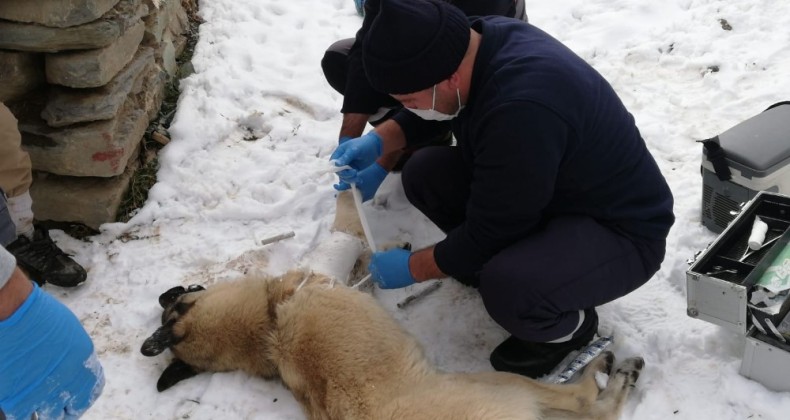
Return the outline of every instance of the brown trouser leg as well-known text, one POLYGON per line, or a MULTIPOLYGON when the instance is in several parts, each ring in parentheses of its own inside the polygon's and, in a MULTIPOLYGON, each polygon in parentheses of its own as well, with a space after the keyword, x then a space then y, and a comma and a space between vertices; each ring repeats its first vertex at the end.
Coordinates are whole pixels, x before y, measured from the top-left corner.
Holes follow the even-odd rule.
POLYGON ((0 103, 0 187, 5 192, 8 197, 15 197, 28 191, 32 181, 31 165, 31 161, 28 153, 21 148, 21 135, 18 129, 18 121, 4 104, 0 103))

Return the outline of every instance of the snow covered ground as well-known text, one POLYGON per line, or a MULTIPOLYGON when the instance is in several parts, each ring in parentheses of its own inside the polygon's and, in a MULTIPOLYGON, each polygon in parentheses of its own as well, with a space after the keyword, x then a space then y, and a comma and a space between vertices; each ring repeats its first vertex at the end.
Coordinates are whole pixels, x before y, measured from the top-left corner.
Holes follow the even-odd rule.
MULTIPOLYGON (((157 394, 155 382, 169 360, 167 354, 145 359, 139 352, 140 344, 159 325, 158 295, 172 286, 198 283, 208 286, 260 270, 259 261, 266 261, 265 273, 277 274, 299 266, 301 257, 327 235, 334 211, 333 175, 321 173, 336 142, 342 98, 325 83, 319 64, 325 48, 334 40, 353 36, 361 22, 350 0, 202 0, 200 6, 204 21, 193 61, 196 72, 181 83, 182 93, 171 131, 173 141, 161 152, 159 178, 144 208, 128 223, 104 225, 101 234, 83 243, 56 231, 53 236, 89 270, 88 283, 74 290, 45 287, 77 313, 94 340, 106 373, 107 387, 86 419, 304 419, 296 400, 277 381, 265 381, 239 373, 204 374, 157 394), (293 230, 296 237, 264 247, 257 244, 261 239, 293 230)), ((617 357, 642 355, 647 363, 623 415, 627 419, 786 419, 790 414, 790 394, 773 392, 738 374, 744 338, 686 316, 685 276, 686 260, 716 237, 700 225, 700 145, 695 140, 711 137, 779 101, 790 99, 790 1, 774 0, 526 0, 530 21, 564 42, 608 78, 630 109, 675 195, 677 220, 668 240, 668 254, 661 270, 649 283, 631 295, 600 308, 601 328, 617 333, 617 357)), ((489 371, 488 354, 507 334, 488 317, 475 291, 448 281, 436 293, 403 311, 394 304, 415 290, 376 291, 377 299, 423 343, 429 357, 444 369, 455 371, 489 371)), ((430 245, 443 235, 406 202, 396 176, 390 176, 366 212, 377 241, 406 240, 418 247, 430 245)))

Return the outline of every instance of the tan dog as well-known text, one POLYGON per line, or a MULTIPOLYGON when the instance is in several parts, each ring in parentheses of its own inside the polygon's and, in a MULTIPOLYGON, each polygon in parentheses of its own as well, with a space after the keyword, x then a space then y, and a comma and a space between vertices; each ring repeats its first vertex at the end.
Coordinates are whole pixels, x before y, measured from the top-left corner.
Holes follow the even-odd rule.
POLYGON ((157 386, 160 391, 200 372, 239 370, 264 378, 279 378, 292 391, 310 419, 527 419, 616 419, 643 366, 642 358, 627 359, 614 373, 603 391, 599 390, 595 378, 596 372, 611 373, 614 357, 607 352, 593 361, 576 383, 564 385, 547 384, 510 373, 497 372, 458 374, 440 372, 428 363, 417 341, 400 327, 372 296, 348 287, 325 275, 304 271, 293 271, 276 278, 253 278, 217 285, 206 291, 200 287, 174 288, 159 297, 164 310, 161 327, 143 343, 142 353, 152 357, 170 348, 176 358, 161 376, 157 386))

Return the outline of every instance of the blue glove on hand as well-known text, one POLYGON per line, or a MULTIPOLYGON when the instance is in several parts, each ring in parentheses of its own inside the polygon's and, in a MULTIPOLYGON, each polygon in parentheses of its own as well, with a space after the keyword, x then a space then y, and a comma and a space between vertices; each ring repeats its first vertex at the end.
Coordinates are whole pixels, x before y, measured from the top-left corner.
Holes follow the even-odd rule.
POLYGON ((411 274, 409 267, 409 259, 412 252, 402 249, 394 249, 387 251, 374 253, 371 258, 368 268, 372 276, 372 280, 378 284, 381 289, 391 289, 402 288, 414 284, 416 281, 411 274))
POLYGON ((68 308, 34 285, 33 291, 12 316, 0 323, 0 403, 0 409, 7 418, 28 420, 35 411, 41 419, 77 419, 90 407, 102 391, 104 383, 103 370, 94 352, 93 343, 75 316, 68 308))
POLYGON ((386 177, 388 173, 382 166, 375 162, 363 170, 358 172, 352 169, 343 171, 339 175, 341 179, 339 183, 334 185, 334 188, 339 191, 343 191, 349 189, 351 183, 355 184, 362 196, 363 201, 367 201, 373 198, 378 188, 386 177))
POLYGON ((350 165, 355 170, 359 171, 371 165, 382 154, 382 139, 377 133, 371 131, 366 134, 358 138, 342 142, 331 155, 330 159, 334 161, 336 166, 350 165))

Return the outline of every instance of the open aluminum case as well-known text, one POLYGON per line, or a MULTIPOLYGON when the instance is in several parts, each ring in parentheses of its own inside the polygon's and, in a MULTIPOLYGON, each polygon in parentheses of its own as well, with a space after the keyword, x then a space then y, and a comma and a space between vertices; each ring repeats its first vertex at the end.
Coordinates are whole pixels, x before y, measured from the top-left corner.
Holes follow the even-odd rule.
POLYGON ((790 300, 788 291, 770 294, 769 304, 755 302, 758 294, 765 294, 765 289, 755 285, 790 243, 790 196, 762 191, 749 201, 721 234, 708 247, 694 258, 687 272, 687 315, 722 326, 729 330, 746 336, 746 345, 740 372, 744 376, 759 381, 769 388, 782 391, 790 391, 790 334, 783 335, 776 327, 790 322, 790 300), (748 249, 748 241, 756 215, 769 226, 762 247, 756 251, 748 249))

